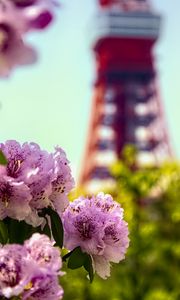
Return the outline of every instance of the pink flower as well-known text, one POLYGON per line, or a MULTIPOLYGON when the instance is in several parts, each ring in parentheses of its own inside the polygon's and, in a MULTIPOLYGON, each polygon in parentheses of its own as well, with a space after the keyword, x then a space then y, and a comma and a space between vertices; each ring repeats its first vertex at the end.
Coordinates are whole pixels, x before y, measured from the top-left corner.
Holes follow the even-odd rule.
POLYGON ((25 241, 25 243, 24 244, 27 250, 29 259, 33 259, 40 269, 44 272, 53 275, 61 274, 59 272, 62 266, 62 261, 60 257, 60 250, 57 248, 52 246, 55 244, 45 235, 42 235, 38 233, 35 233, 29 240, 25 241))
POLYGON ((88 253, 92 258, 94 269, 100 277, 106 279, 110 274, 110 262, 118 263, 125 258, 125 254, 129 245, 128 230, 127 224, 123 219, 123 210, 118 203, 114 201, 110 195, 104 195, 103 193, 99 193, 98 195, 91 198, 85 198, 81 197, 77 199, 69 205, 63 214, 63 220, 65 236, 65 247, 67 247, 70 251, 79 246, 83 252, 88 253))
POLYGON ((8 162, 6 168, 2 170, 0 185, 0 197, 5 200, 8 195, 8 201, 3 201, 0 208, 2 211, 0 215, 0 219, 5 217, 6 215, 16 219, 15 214, 18 210, 17 219, 23 219, 28 223, 36 227, 43 223, 44 219, 39 216, 44 208, 50 207, 57 211, 60 216, 69 203, 68 198, 68 194, 75 184, 71 174, 71 170, 65 152, 57 146, 54 153, 48 153, 47 151, 41 150, 37 144, 33 143, 25 143, 21 145, 16 141, 10 140, 0 144, 0 149, 4 154, 8 162), (10 207, 11 202, 14 206, 14 218, 13 216, 13 212, 8 210, 10 207), (21 218, 20 215, 19 206, 22 201, 22 207, 27 209, 22 209, 21 218), (20 190, 19 186, 21 186, 21 197, 19 197, 20 190), (4 205, 4 202, 8 202, 8 206, 4 205), (10 184, 11 189, 8 188, 10 184))
POLYGON ((69 165, 69 161, 68 161, 65 153, 64 150, 59 147, 57 147, 56 146, 54 154, 53 152, 54 168, 54 180, 52 180, 52 192, 49 198, 53 207, 54 207, 57 212, 61 215, 65 208, 68 206, 69 202, 67 196, 71 190, 74 186, 74 180, 71 174, 71 171, 69 165))
POLYGON ((30 28, 34 29, 41 30, 45 29, 53 20, 54 16, 53 16, 52 12, 49 11, 45 9, 40 12, 39 13, 36 17, 32 18, 33 19, 29 21, 29 24, 30 28))
POLYGON ((13 244, 15 245, 4 245, 6 246, 0 248, 0 295, 2 295, 8 298, 18 295, 23 291, 25 286, 30 282, 33 272, 30 262, 26 259, 27 253, 26 249, 22 246, 13 244))
POLYGON ((13 4, 17 11, 19 11, 22 15, 25 20, 27 26, 27 30, 40 30, 44 29, 50 25, 54 18, 54 8, 58 6, 58 5, 55 1, 51 0, 13 0, 13 4))
POLYGON ((24 44, 22 36, 26 30, 27 32, 27 26, 23 17, 16 11, 11 4, 7 2, 3 2, 0 6, 0 77, 6 77, 10 75, 12 69, 20 65, 22 66, 24 65, 33 64, 37 59, 36 52, 29 46, 24 44))
POLYGON ((53 244, 47 236, 38 234, 34 234, 29 240, 25 241, 24 245, 11 244, 0 247, 0 299, 2 295, 8 299, 14 296, 20 296, 20 298, 24 300, 28 299, 37 300, 61 300, 63 295, 63 290, 59 283, 59 275, 64 275, 60 270, 62 263, 59 250, 53 246, 53 244))
POLYGON ((24 291, 22 294, 22 300, 61 300, 63 296, 63 292, 64 293, 62 288, 59 284, 57 276, 42 274, 38 276, 33 278, 32 281, 32 287, 28 290, 24 291))
POLYGON ((22 182, 17 182, 9 177, 5 176, 4 176, 0 178, 0 220, 4 219, 4 218, 8 217, 19 220, 23 220, 30 214, 31 210, 29 203, 32 197, 31 198, 30 189, 22 182))

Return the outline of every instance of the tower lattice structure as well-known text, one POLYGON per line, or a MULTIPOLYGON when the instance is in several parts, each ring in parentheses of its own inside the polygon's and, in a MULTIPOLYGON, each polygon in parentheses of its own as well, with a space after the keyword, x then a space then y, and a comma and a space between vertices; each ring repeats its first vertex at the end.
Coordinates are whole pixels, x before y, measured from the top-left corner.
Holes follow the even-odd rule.
POLYGON ((151 163, 156 164, 167 158, 171 155, 167 130, 165 124, 161 99, 159 94, 157 76, 154 64, 153 48, 158 38, 160 29, 161 19, 160 15, 154 12, 149 2, 144 0, 99 0, 99 11, 96 20, 96 32, 93 42, 93 50, 95 55, 96 65, 96 78, 94 86, 89 128, 84 158, 80 180, 80 184, 87 184, 92 181, 105 180, 111 178, 109 167, 114 161, 121 157, 122 150, 126 144, 132 144, 136 146, 139 151, 138 158, 139 163, 151 163))

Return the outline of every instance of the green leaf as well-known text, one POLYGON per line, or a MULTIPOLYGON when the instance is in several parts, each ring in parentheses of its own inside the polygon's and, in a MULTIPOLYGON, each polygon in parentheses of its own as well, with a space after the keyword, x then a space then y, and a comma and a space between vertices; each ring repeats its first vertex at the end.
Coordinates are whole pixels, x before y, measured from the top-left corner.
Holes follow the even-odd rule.
MULTIPOLYGON (((71 255, 74 250, 71 251, 62 256, 62 261, 66 262, 66 261, 71 255)), ((62 249, 61 256, 63 252, 67 250, 66 249, 62 249)))
POLYGON ((92 263, 92 259, 90 255, 86 254, 84 265, 84 267, 88 273, 89 275, 90 282, 92 283, 94 278, 94 272, 92 263))
POLYGON ((82 252, 81 248, 79 247, 76 248, 72 251, 68 261, 68 268, 72 269, 76 269, 82 267, 84 265, 86 257, 86 254, 82 252))
POLYGON ((7 218, 7 222, 9 237, 9 243, 16 243, 23 244, 26 239, 30 238, 33 233, 37 231, 36 228, 35 228, 23 221, 19 221, 14 219, 7 218))
POLYGON ((1 150, 0 151, 0 165, 2 165, 6 166, 8 163, 8 162, 5 156, 1 150))
POLYGON ((7 224, 9 239, 9 243, 20 243, 19 238, 20 238, 19 233, 20 232, 19 227, 19 222, 17 220, 9 219, 11 218, 7 218, 4 220, 8 223, 7 224))
POLYGON ((68 253, 63 257, 63 261, 65 261, 69 258, 67 266, 71 269, 75 269, 79 268, 83 266, 88 273, 91 284, 94 278, 94 272, 92 263, 92 259, 91 256, 86 253, 82 252, 81 248, 79 247, 75 248, 75 249, 68 253))
POLYGON ((3 221, 0 221, 0 243, 2 244, 6 244, 8 240, 8 231, 6 226, 3 221))
POLYGON ((51 237, 51 231, 47 221, 46 219, 46 224, 43 229, 41 233, 47 235, 50 239, 51 237))
POLYGON ((63 225, 60 217, 59 216, 53 209, 49 208, 47 209, 47 213, 50 217, 51 221, 51 226, 52 232, 54 239, 56 242, 56 246, 59 246, 61 248, 63 247, 63 243, 64 235, 63 225))

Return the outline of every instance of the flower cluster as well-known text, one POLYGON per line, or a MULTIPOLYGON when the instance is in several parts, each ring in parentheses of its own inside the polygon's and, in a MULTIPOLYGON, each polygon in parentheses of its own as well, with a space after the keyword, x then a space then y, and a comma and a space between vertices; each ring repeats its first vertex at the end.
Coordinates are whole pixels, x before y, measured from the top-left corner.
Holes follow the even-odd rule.
POLYGON ((127 224, 123 219, 123 210, 117 202, 113 201, 112 197, 107 194, 99 193, 96 197, 86 198, 81 197, 77 199, 69 205, 63 214, 63 220, 65 235, 65 247, 72 251, 76 247, 81 247, 81 250, 91 255, 94 269, 98 275, 105 279, 110 275, 110 262, 117 263, 123 259, 124 259, 126 251, 129 245, 128 232, 127 224))
POLYGON ((63 274, 60 271, 62 264, 59 250, 53 246, 55 242, 60 248, 65 247, 69 251, 63 257, 63 261, 68 260, 68 267, 74 269, 83 266, 88 273, 91 283, 95 272, 105 280, 110 274, 110 263, 119 263, 125 256, 129 243, 127 223, 123 219, 123 209, 110 195, 101 193, 90 198, 81 197, 69 203, 67 196, 74 184, 67 158, 64 151, 57 146, 53 154, 43 150, 35 143, 28 143, 20 144, 13 139, 0 144, 1 161, 5 164, 0 166, 0 229, 1 233, 0 240, 1 244, 10 243, 9 245, 0 246, 0 296, 8 298, 16 296, 23 300, 60 300, 64 292, 58 283, 58 276, 63 274), (22 245, 13 244, 14 242, 25 243, 22 245), (40 232, 47 235, 43 235, 33 232, 40 232), (49 241, 51 237, 54 242, 49 241), (25 224, 22 220, 31 225, 25 224), (15 237, 18 231, 19 236, 15 237), (31 235, 30 239, 26 240, 31 235))
POLYGON ((8 217, 19 220, 19 221, 24 220, 35 227, 40 225, 44 219, 39 215, 45 207, 52 207, 60 216, 68 204, 68 200, 67 195, 74 185, 74 181, 71 175, 69 164, 64 151, 57 146, 54 153, 49 153, 40 149, 38 145, 34 143, 25 143, 21 145, 13 139, 0 144, 0 149, 4 154, 7 159, 7 165, 0 168, 0 221, 8 217))
POLYGON ((30 299, 33 300, 61 300, 63 295, 63 290, 58 282, 58 276, 63 275, 63 274, 60 270, 62 266, 59 249, 55 248, 47 236, 36 233, 22 245, 13 244, 9 245, 6 245, 0 248, 0 295, 9 298, 16 296, 20 296, 22 300, 30 299))
POLYGON ((0 5, 0 77, 7 77, 11 72, 13 68, 19 65, 25 65, 34 63, 37 59, 37 55, 35 50, 30 46, 24 43, 24 37, 27 32, 34 30, 41 30, 46 28, 52 21, 54 17, 53 10, 54 10, 55 2, 48 0, 1 0, 0 5))

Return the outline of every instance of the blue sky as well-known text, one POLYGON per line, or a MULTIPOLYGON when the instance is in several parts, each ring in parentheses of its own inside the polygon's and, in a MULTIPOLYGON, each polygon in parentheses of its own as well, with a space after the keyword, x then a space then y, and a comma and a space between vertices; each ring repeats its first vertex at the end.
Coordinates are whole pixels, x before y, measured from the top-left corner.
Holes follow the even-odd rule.
MULTIPOLYGON (((9 80, 1 80, 1 96, 0 125, 1 141, 8 139, 16 139, 21 142, 28 141, 33 141, 39 143, 41 147, 51 151, 54 146, 58 144, 64 148, 71 163, 74 170, 74 174, 77 174, 81 161, 83 153, 88 124, 91 101, 92 90, 92 86, 94 75, 94 63, 92 54, 90 50, 92 30, 92 23, 91 21, 96 10, 95 0, 70 0, 63 3, 62 7, 57 14, 56 21, 46 32, 32 34, 27 38, 39 50, 39 61, 36 65, 21 69, 16 70, 9 80)), ((171 1, 165 0, 153 0, 154 8, 163 14, 164 18, 161 36, 155 50, 156 56, 156 64, 159 75, 159 86, 161 90, 162 99, 164 103, 172 145, 175 153, 178 158, 180 157, 180 136, 179 132, 180 124, 180 113, 179 109, 180 93, 180 81, 179 77, 180 63, 180 36, 179 32, 180 24, 180 0, 175 0, 171 1)))

